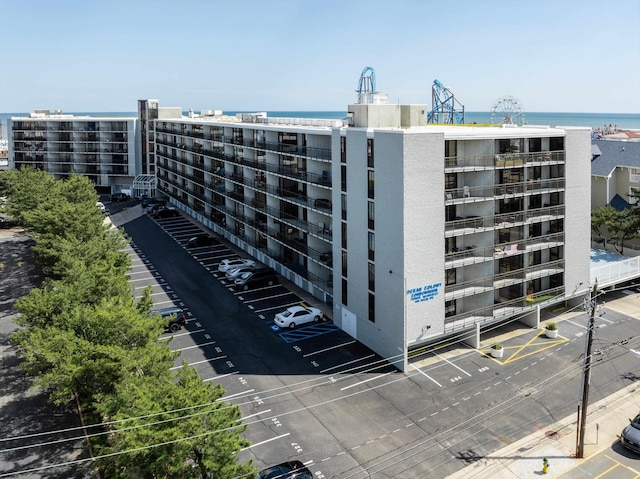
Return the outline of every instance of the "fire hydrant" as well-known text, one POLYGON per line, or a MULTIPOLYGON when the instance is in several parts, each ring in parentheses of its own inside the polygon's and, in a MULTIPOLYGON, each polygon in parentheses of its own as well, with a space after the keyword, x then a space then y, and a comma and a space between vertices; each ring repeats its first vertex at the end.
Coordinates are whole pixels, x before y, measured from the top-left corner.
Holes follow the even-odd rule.
POLYGON ((548 473, 549 465, 549 460, 548 462, 547 458, 543 458, 543 463, 542 470, 543 474, 547 474, 548 473))

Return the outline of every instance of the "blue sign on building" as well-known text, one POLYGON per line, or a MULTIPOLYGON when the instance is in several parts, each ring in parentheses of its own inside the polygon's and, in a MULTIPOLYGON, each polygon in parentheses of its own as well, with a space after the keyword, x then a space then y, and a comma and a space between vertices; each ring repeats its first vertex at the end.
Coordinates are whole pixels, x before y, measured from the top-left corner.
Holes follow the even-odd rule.
POLYGON ((443 283, 434 283, 426 286, 408 289, 405 294, 409 295, 410 300, 416 303, 427 301, 432 299, 439 294, 439 291, 443 283))

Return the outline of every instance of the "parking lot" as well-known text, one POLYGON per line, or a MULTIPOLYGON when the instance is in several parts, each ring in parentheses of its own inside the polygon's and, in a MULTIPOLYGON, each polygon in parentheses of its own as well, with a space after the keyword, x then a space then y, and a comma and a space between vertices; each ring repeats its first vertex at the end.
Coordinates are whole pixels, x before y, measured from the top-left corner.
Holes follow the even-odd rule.
MULTIPOLYGON (((315 477, 407 477, 444 476, 527 434, 553 416, 573 412, 580 378, 578 360, 583 349, 585 322, 581 316, 562 322, 560 339, 550 341, 537 330, 495 332, 508 351, 500 361, 489 357, 488 350, 476 350, 459 344, 415 353, 406 375, 339 329, 329 320, 282 330, 273 323, 274 314, 290 306, 310 303, 310 299, 282 279, 278 284, 239 292, 217 269, 220 261, 244 256, 223 240, 221 244, 186 249, 188 239, 203 230, 184 217, 153 219, 140 215, 123 226, 131 237, 132 281, 138 293, 151 284, 155 308, 176 305, 185 309, 189 319, 187 327, 171 337, 171 348, 181 353, 174 367, 180 367, 183 360, 195 367, 204 380, 223 385, 227 399, 241 406, 248 427, 246 435, 253 445, 240 455, 242 460, 253 459, 258 468, 297 458, 312 469, 315 477)), ((631 335, 638 323, 612 310, 601 319, 600 331, 631 335)), ((592 394, 600 396, 620 385, 605 380, 592 394)), ((609 376, 619 376, 619 371, 612 369, 609 376)), ((610 368, 609 362, 603 362, 602 369, 610 368)))
MULTIPOLYGON (((482 336, 499 341, 505 346, 505 356, 499 360, 488 355, 488 345, 477 350, 454 341, 413 353, 408 373, 399 373, 388 361, 381 358, 327 320, 290 329, 276 329, 272 319, 277 312, 289 306, 313 301, 282 278, 277 285, 238 292, 217 269, 219 261, 244 255, 222 239, 221 244, 186 249, 188 238, 203 231, 186 217, 151 219, 133 201, 109 205, 112 219, 127 232, 131 240, 128 249, 133 261, 129 279, 137 297, 150 285, 155 309, 176 305, 187 312, 187 326, 176 333, 162 335, 180 355, 174 366, 180 368, 183 360, 195 367, 204 381, 222 385, 227 400, 240 405, 251 446, 238 454, 242 461, 251 459, 260 468, 295 458, 305 463, 317 478, 414 477, 446 477, 468 465, 484 465, 495 459, 492 453, 542 430, 547 438, 576 432, 551 428, 557 418, 575 414, 577 392, 580 386, 580 360, 584 350, 586 315, 582 310, 561 316, 558 339, 546 339, 540 331, 508 324, 482 336)), ((633 390, 640 376, 640 365, 619 347, 636 347, 640 292, 632 290, 606 294, 607 304, 598 314, 591 402, 606 400, 615 391, 633 390)), ((637 457, 618 458, 619 442, 596 467, 632 467, 637 457)), ((46 429, 15 413, 11 421, 35 431, 46 429)), ((597 441, 593 427, 587 431, 588 441, 597 441)), ((44 459, 34 455, 31 462, 35 467, 44 459)))

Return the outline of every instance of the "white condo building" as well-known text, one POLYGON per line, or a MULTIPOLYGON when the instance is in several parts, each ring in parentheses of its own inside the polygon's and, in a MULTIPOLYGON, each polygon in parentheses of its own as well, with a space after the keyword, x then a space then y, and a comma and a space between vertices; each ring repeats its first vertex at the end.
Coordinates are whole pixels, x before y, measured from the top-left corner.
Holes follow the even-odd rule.
POLYGON ((104 193, 130 188, 137 173, 141 169, 140 156, 140 138, 135 117, 97 117, 68 115, 59 111, 38 110, 25 117, 13 117, 7 120, 9 159, 9 168, 29 166, 49 172, 57 179, 68 177, 72 173, 85 175, 91 179, 96 186, 96 191, 104 193))
POLYGON ((518 126, 426 125, 426 105, 359 104, 348 105, 349 121, 269 118, 264 113, 229 117, 208 113, 179 119, 159 117, 155 122, 155 157, 159 190, 168 195, 176 206, 333 308, 334 323, 404 371, 409 350, 462 331, 477 346, 482 329, 517 317, 529 325, 539 326, 539 309, 568 300, 583 292, 589 280, 590 216, 590 128, 518 126))
POLYGON ((336 325, 404 371, 410 350, 461 332, 475 347, 479 345, 482 330, 516 318, 537 328, 542 308, 567 301, 584 292, 590 277, 590 171, 591 149, 590 128, 530 126, 427 125, 426 105, 390 105, 375 91, 349 107, 347 120, 270 118, 264 113, 225 116, 213 110, 182 116, 180 108, 160 108, 158 100, 138 100, 138 118, 79 117, 41 111, 8 120, 9 167, 34 166, 62 178, 73 172, 90 176, 98 192, 162 192, 177 207, 326 304, 336 325))

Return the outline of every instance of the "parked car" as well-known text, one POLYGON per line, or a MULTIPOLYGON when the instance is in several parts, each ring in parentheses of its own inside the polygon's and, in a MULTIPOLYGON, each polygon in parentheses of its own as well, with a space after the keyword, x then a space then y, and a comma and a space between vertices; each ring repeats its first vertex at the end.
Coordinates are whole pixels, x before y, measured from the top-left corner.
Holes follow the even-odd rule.
POLYGON ((165 208, 166 206, 166 201, 163 205, 163 203, 152 203, 147 207, 146 211, 148 215, 152 215, 158 211, 165 208))
POLYGON ((260 471, 258 474, 257 479, 313 479, 313 476, 310 470, 301 462, 297 460, 285 462, 260 471))
POLYGON ((241 267, 230 269, 226 271, 225 276, 227 280, 233 280, 246 272, 250 272, 254 271, 254 267, 252 266, 245 266, 241 267))
POLYGON ((142 207, 147 208, 157 204, 158 205, 164 206, 168 203, 165 199, 151 198, 147 197, 142 199, 142 204, 141 202, 142 207))
POLYGON ((177 307, 169 307, 151 311, 151 315, 159 315, 164 322, 165 320, 165 331, 169 331, 174 333, 178 331, 186 325, 186 314, 181 308, 177 307))
POLYGON ((189 239, 186 246, 189 248, 206 246, 215 245, 219 244, 220 242, 218 238, 211 236, 207 234, 199 234, 189 239))
POLYGON ((116 192, 118 193, 113 193, 110 198, 112 202, 122 202, 130 200, 131 198, 128 194, 121 192, 116 192))
POLYGON ((152 216, 152 217, 157 219, 168 218, 176 217, 180 216, 180 214, 178 210, 172 207, 165 207, 155 212, 152 216))
POLYGON ((97 201, 96 203, 96 207, 104 214, 108 214, 109 212, 105 205, 101 201, 97 201))
POLYGON ((234 285, 239 288, 246 290, 256 287, 265 286, 272 286, 278 282, 278 277, 275 271, 269 267, 246 272, 234 279, 234 285))
POLYGON ((625 427, 622 432, 620 439, 621 444, 630 450, 636 453, 636 454, 640 454, 640 413, 634 419, 630 419, 630 424, 625 427))
POLYGON ((323 316, 323 314, 319 308, 309 307, 298 305, 287 308, 286 310, 276 314, 274 320, 277 325, 284 328, 285 327, 293 328, 299 325, 311 322, 317 322, 321 320, 323 316))
POLYGON ((244 267, 251 266, 255 267, 255 261, 249 259, 241 258, 235 259, 223 259, 219 264, 217 269, 221 272, 225 272, 229 270, 229 269, 233 269, 239 267, 244 267))

